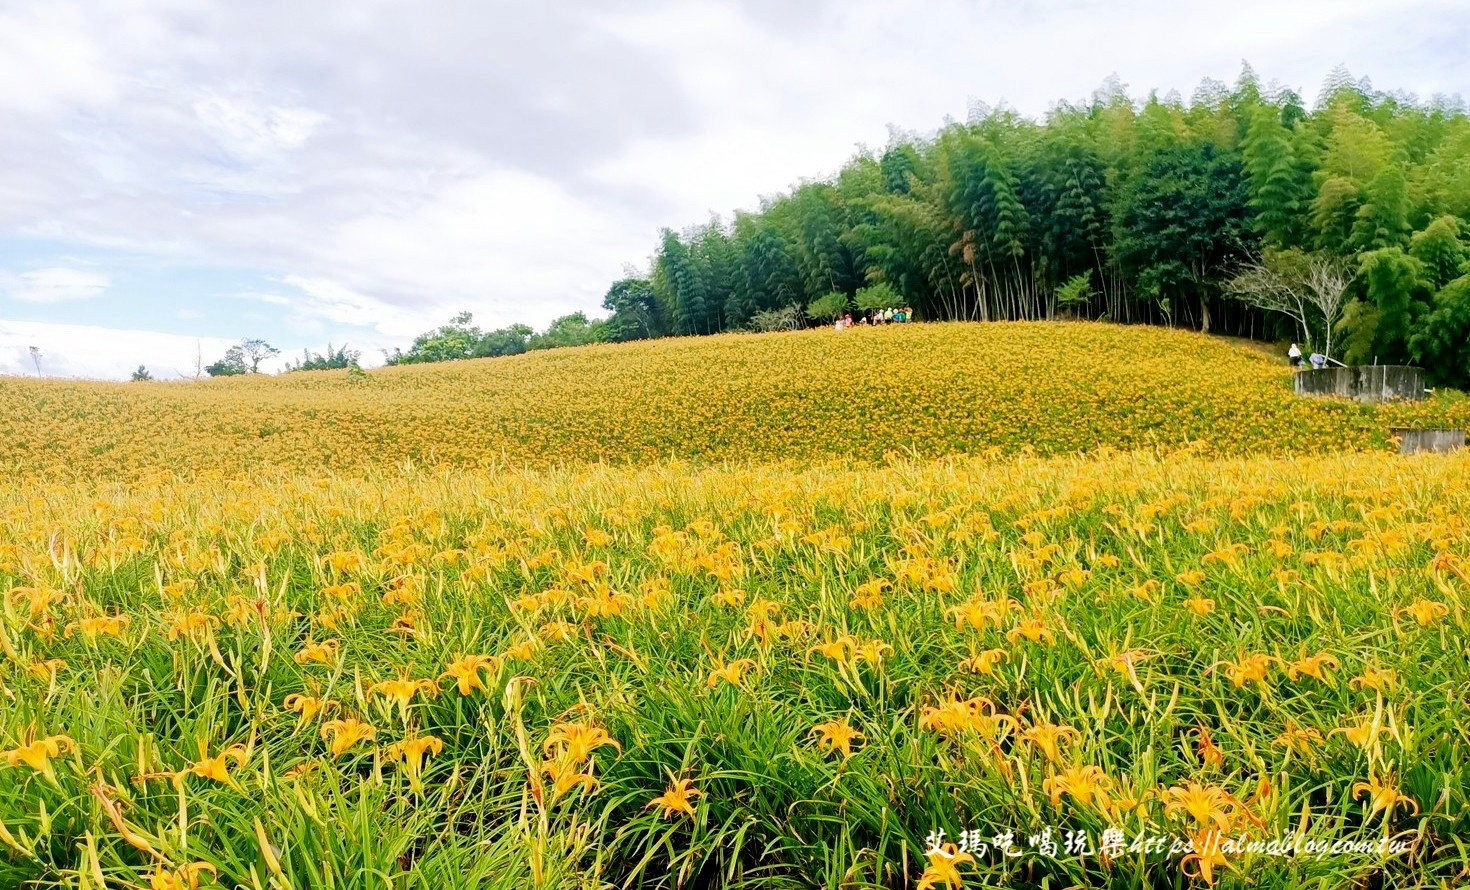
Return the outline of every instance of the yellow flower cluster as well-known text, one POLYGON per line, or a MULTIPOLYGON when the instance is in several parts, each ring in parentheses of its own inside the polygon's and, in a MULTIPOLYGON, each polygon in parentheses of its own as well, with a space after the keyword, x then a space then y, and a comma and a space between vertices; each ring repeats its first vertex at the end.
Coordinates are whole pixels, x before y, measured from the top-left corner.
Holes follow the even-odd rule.
MULTIPOLYGON (((1293 397, 1287 367, 1255 351, 1187 332, 1094 323, 1027 323, 894 326, 871 330, 672 339, 357 373, 325 372, 139 385, 0 379, 1 467, 51 475, 141 474, 184 467, 234 476, 259 466, 335 472, 369 466, 546 466, 597 461, 639 465, 669 458, 725 461, 845 458, 877 461, 892 450, 922 456, 1032 449, 1041 454, 1068 454, 1096 447, 1194 449, 1213 454, 1302 453, 1386 448, 1391 427, 1470 425, 1470 400, 1442 398, 1418 405, 1372 407, 1293 397)), ((815 546, 840 548, 840 535, 815 546)), ((132 545, 119 539, 119 556, 132 545)))
MULTIPOLYGON (((144 485, 9 482, 0 491, 0 863, 18 881, 63 881, 83 849, 120 885, 252 884, 251 868, 308 887, 323 868, 348 874, 381 847, 386 875, 417 868, 414 851, 454 848, 472 859, 503 833, 506 873, 620 882, 638 867, 671 873, 713 850, 709 826, 738 826, 760 838, 759 875, 811 878, 805 844, 837 825, 931 886, 1007 879, 1008 861, 924 851, 925 833, 987 821, 997 832, 1056 823, 1077 828, 1362 840, 1424 820, 1438 838, 1466 834, 1464 754, 1453 742, 1470 680, 1470 457, 1408 459, 1389 454, 1235 459, 1109 453, 1086 458, 974 457, 847 467, 614 468, 368 472, 356 476, 273 472, 243 482, 189 474, 144 485)), ((1241 860, 1202 843, 1186 856, 1083 860, 1069 882, 1168 882, 1167 868, 1204 883, 1300 863, 1241 860)), ((1456 874, 1454 846, 1423 847, 1412 867, 1456 874)), ((896 882, 862 855, 839 868, 860 883, 896 882)), ((1313 867, 1352 869, 1399 867, 1367 860, 1313 867)))

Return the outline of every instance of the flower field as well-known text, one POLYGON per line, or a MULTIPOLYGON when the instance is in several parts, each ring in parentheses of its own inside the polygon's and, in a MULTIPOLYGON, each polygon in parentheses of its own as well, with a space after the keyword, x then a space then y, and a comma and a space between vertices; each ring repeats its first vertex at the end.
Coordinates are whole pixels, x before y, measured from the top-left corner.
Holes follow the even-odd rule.
POLYGON ((1469 766, 1470 460, 1373 454, 1237 459, 1103 453, 1084 458, 982 457, 844 465, 418 471, 155 480, 150 485, 13 483, 0 494, 4 661, 0 669, 0 885, 91 887, 320 887, 883 886, 1448 886, 1465 878, 1469 766), (1296 854, 1220 846, 1221 839, 1293 844, 1296 854))
POLYGON ((1305 453, 1385 448, 1391 426, 1470 426, 1470 400, 1442 398, 1418 405, 1375 408, 1295 398, 1285 364, 1250 349, 1182 331, 1083 323, 955 324, 766 335, 730 335, 611 345, 440 365, 388 368, 365 373, 323 372, 185 383, 117 384, 0 379, 0 467, 29 476, 132 475, 153 469, 236 472, 263 467, 340 471, 403 464, 481 468, 503 465, 542 467, 595 460, 636 465, 671 459, 718 461, 853 458, 876 461, 892 450, 920 457, 1004 450, 1066 455, 1096 447, 1190 449, 1216 454, 1305 453))
POLYGON ((6 475, 0 493, 0 887, 458 890, 462 888, 725 887, 1447 887, 1470 876, 1470 519, 1470 455, 1403 457, 1389 451, 1388 426, 1465 420, 1463 398, 1377 408, 1291 398, 1286 371, 1259 353, 1189 334, 1091 325, 991 324, 664 341, 441 366, 164 386, 0 381, 6 475))

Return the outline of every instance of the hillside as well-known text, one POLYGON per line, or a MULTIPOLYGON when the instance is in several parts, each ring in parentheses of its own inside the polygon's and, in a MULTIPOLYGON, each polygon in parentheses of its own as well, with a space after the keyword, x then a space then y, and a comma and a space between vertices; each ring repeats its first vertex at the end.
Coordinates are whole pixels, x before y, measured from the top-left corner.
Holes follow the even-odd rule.
POLYGON ((1185 447, 1221 454, 1286 453, 1385 448, 1389 428, 1452 415, 1463 426, 1470 417, 1465 399, 1383 408, 1297 399, 1290 393, 1288 369, 1255 351, 1184 331, 1083 323, 931 324, 927 325, 763 335, 727 335, 557 350, 507 358, 377 370, 363 374, 319 372, 186 383, 116 384, 0 379, 0 465, 25 474, 193 469, 233 472, 257 466, 339 470, 412 461, 428 465, 544 465, 590 461, 634 463, 673 458, 705 462, 829 458, 879 459, 895 450, 926 456, 999 450, 1061 454, 1098 448, 1185 447))
POLYGON ((0 495, 0 887, 47 886, 202 886, 357 887, 369 871, 393 888, 779 887, 1172 886, 1177 887, 1438 886, 1467 873, 1467 726, 1470 455, 1292 454, 1386 446, 1389 424, 1467 416, 1465 398, 1379 409, 1292 397, 1286 367, 1251 347, 1177 331, 1087 324, 989 324, 662 340, 442 365, 169 384, 0 383, 5 475, 0 495), (1031 839, 1011 853, 947 858, 932 836, 1085 834, 1097 850, 1114 825, 1130 839, 1173 838, 1174 852, 1053 857, 1031 839), (1201 848, 1225 837, 1310 844, 1292 855, 1201 848), (924 459, 939 452, 1022 450, 1086 455, 993 454, 924 459), (865 464, 912 443, 921 454, 865 464))

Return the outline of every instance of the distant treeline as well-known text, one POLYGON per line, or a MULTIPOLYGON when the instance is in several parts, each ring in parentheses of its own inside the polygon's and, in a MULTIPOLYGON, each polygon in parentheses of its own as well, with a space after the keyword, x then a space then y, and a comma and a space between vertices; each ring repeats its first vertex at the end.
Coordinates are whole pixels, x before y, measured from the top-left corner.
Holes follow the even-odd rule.
POLYGON ((1247 65, 1233 88, 1207 79, 1187 103, 1174 94, 1134 101, 1112 80, 1083 105, 1059 104, 1039 123, 1007 109, 975 108, 966 123, 948 122, 932 138, 895 134, 884 151, 861 151, 831 179, 805 182, 790 192, 763 201, 760 209, 677 233, 666 229, 648 270, 613 283, 604 300, 606 320, 569 314, 538 334, 524 324, 482 332, 465 313, 386 358, 393 364, 512 354, 541 348, 745 329, 782 330, 847 313, 910 305, 919 320, 1045 319, 1058 316, 1186 326, 1216 333, 1295 340, 1350 363, 1418 363, 1438 382, 1467 387, 1470 375, 1470 120, 1461 101, 1378 92, 1340 69, 1329 76, 1313 108, 1291 90, 1263 86, 1247 65))
POLYGON ((931 138, 896 135, 884 151, 859 153, 831 179, 807 182, 746 212, 679 233, 665 229, 648 274, 619 281, 607 293, 603 337, 619 340, 785 325, 806 310, 895 300, 913 306, 919 319, 1037 319, 1065 312, 1076 317, 1181 325, 1227 334, 1305 339, 1324 349, 1330 332, 1342 361, 1420 362, 1444 383, 1470 381, 1470 282, 1465 255, 1470 233, 1470 119, 1460 101, 1381 93, 1339 71, 1329 77, 1314 108, 1290 90, 1263 86, 1247 65, 1234 88, 1206 80, 1187 104, 1174 94, 1136 102, 1112 82, 1082 105, 1059 104, 1039 123, 1006 109, 975 108, 966 123, 949 122, 931 138), (1312 282, 1323 271, 1333 273, 1324 294, 1312 282))

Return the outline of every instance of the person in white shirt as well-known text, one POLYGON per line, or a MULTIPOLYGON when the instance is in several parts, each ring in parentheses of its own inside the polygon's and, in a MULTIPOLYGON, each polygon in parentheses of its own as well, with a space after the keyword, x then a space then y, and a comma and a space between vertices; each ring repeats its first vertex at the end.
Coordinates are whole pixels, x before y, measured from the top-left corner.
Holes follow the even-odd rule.
POLYGON ((1302 352, 1297 343, 1292 343, 1288 351, 1288 356, 1289 362, 1292 367, 1299 367, 1302 362, 1302 352))

